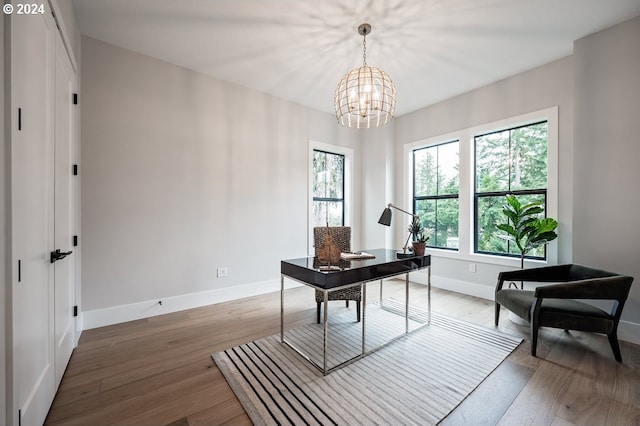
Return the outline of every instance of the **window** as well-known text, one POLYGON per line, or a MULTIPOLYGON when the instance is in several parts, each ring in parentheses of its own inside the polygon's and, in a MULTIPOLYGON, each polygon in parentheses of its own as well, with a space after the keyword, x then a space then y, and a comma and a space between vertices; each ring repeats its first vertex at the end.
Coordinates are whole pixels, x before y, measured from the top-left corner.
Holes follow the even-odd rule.
MULTIPOLYGON (((475 220, 475 253, 515 256, 519 253, 518 248, 498 236, 504 233, 497 229, 496 225, 505 221, 502 209, 506 194, 515 194, 522 204, 541 200, 546 211, 541 214, 546 215, 548 162, 547 150, 548 144, 548 121, 543 121, 516 127, 474 136, 475 164, 474 214, 475 220)), ((544 246, 530 252, 527 258, 546 259, 546 254, 544 246)))
POLYGON ((430 237, 426 245, 433 247, 458 250, 459 192, 459 141, 454 141, 433 146, 420 148, 413 150, 413 212, 419 216, 430 237))
MULTIPOLYGON (((432 255, 443 258, 505 266, 519 266, 515 249, 499 236, 505 234, 495 227, 506 220, 501 210, 507 193, 516 194, 521 202, 539 200, 543 202, 543 215, 560 220, 558 213, 558 107, 540 110, 442 134, 405 144, 403 151, 405 178, 402 183, 404 191, 401 206, 416 213, 430 232, 428 246, 432 255)), ((542 261, 551 264, 558 262, 558 245, 556 240, 543 248, 529 252, 525 261, 531 268, 542 261)), ((410 219, 405 215, 405 225, 394 230, 396 239, 403 242, 407 239, 406 227, 410 219)))
POLYGON ((345 223, 345 155, 314 149, 312 163, 312 226, 343 226, 345 223))

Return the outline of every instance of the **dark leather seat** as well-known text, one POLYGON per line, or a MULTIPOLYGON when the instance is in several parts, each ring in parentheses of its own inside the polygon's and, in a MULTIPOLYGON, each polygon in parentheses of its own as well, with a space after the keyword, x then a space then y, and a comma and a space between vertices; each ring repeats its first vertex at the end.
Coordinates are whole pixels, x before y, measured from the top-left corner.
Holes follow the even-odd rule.
POLYGON ((531 331, 531 354, 535 357, 539 327, 550 327, 607 334, 615 358, 618 362, 622 361, 617 334, 618 325, 633 279, 627 276, 574 264, 545 267, 517 270, 500 273, 495 291, 495 325, 499 323, 500 305, 504 307, 530 323, 531 331), (504 282, 555 283, 537 287, 534 291, 503 288, 504 282), (609 312, 580 300, 602 300, 613 301, 613 306, 609 312))

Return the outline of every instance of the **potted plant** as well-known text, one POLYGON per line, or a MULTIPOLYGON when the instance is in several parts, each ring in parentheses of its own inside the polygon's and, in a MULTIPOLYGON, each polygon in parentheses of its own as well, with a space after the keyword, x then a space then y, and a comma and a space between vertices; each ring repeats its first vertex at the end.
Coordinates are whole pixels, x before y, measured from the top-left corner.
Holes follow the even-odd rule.
POLYGON ((415 256, 423 256, 425 252, 425 247, 429 237, 420 220, 418 216, 415 215, 408 229, 413 237, 412 245, 414 252, 415 256))
POLYGON ((502 213, 508 218, 507 223, 498 224, 497 228, 507 233, 507 235, 500 235, 500 237, 515 243, 520 253, 520 267, 524 269, 524 259, 526 254, 531 250, 547 244, 556 239, 558 235, 555 231, 558 225, 557 220, 550 218, 540 218, 539 214, 545 210, 542 207, 543 202, 533 202, 522 205, 514 195, 510 194, 506 196, 506 203, 503 207, 502 213))

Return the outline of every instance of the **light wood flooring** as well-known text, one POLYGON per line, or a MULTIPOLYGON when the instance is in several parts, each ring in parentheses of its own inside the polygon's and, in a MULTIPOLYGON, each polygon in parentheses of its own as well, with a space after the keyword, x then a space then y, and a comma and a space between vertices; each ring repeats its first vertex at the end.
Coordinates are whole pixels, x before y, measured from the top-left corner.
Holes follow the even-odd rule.
MULTIPOLYGON (((46 425, 109 425, 113 424, 166 425, 247 425, 252 423, 211 358, 212 353, 279 332, 280 322, 280 298, 278 292, 265 295, 84 331, 71 359, 46 421, 46 425)), ((606 338, 594 334, 547 329, 541 330, 537 358, 531 357, 527 327, 516 325, 508 320, 508 311, 503 309, 499 329, 526 339, 442 424, 451 425, 640 425, 640 347, 622 342, 623 364, 615 362, 606 338)), ((493 328, 494 302, 433 288, 431 305, 435 311, 493 328)), ((303 287, 286 291, 287 323, 291 327, 315 320, 315 302, 309 288, 303 287)), ((403 284, 398 282, 385 283, 385 295, 403 296, 403 284)), ((412 296, 421 303, 425 302, 426 286, 411 285, 412 296)), ((378 293, 377 284, 369 284, 367 295, 371 301, 378 293)), ((330 302, 330 308, 334 313, 345 309, 343 302, 330 302)))

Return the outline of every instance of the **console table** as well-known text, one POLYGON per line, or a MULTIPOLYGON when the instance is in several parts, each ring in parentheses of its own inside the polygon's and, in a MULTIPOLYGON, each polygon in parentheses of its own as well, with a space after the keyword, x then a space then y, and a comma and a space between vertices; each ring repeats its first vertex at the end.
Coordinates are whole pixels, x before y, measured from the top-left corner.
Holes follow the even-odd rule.
MULTIPOLYGON (((375 256, 374 258, 352 260, 340 263, 348 265, 337 270, 328 271, 319 269, 317 259, 313 257, 306 257, 281 261, 281 343, 289 346, 317 368, 325 375, 379 349, 387 344, 409 332, 409 273, 415 271, 427 268, 428 304, 428 319, 424 326, 430 322, 431 306, 430 255, 419 256, 404 258, 397 258, 397 250, 379 249, 365 251, 375 256), (321 365, 312 360, 310 356, 286 339, 284 325, 284 281, 286 277, 320 291, 324 294, 323 345, 323 361, 321 365), (367 351, 365 345, 366 317, 366 283, 405 274, 405 329, 403 334, 380 345, 371 350, 367 351), (333 291, 355 286, 362 286, 362 349, 360 353, 335 366, 328 368, 327 363, 328 329, 328 294, 333 291)), ((379 295, 382 303, 382 282, 379 295)))

